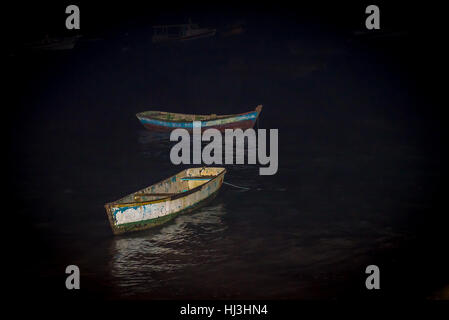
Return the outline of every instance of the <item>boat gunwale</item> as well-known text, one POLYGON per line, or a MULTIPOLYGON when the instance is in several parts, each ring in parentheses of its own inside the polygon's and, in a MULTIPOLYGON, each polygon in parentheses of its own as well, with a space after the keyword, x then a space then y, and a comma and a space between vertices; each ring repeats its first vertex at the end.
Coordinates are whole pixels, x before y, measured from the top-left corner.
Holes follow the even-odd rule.
MULTIPOLYGON (((218 174, 212 179, 211 179, 205 183, 185 192, 179 193, 178 194, 154 200, 141 202, 118 203, 120 200, 125 198, 130 195, 132 195, 138 192, 154 185, 161 183, 174 177, 180 173, 178 173, 158 182, 155 183, 138 191, 132 193, 118 200, 111 202, 107 203, 104 205, 107 210, 113 207, 119 208, 126 207, 131 207, 140 206, 162 202, 165 202, 181 198, 197 192, 201 190, 205 186, 211 182, 215 180, 220 176, 226 174, 226 169, 223 167, 214 167, 217 168, 223 168, 222 172, 218 174)), ((214 168, 213 166, 209 168, 214 168)), ((189 170, 186 169, 182 171, 189 170)))
POLYGON ((142 118, 166 122, 171 123, 189 123, 195 121, 202 121, 200 122, 209 121, 227 119, 229 118, 241 116, 256 112, 257 114, 257 118, 260 114, 263 105, 258 105, 255 110, 250 111, 242 113, 225 115, 218 115, 214 118, 208 118, 201 120, 197 120, 193 119, 189 121, 189 120, 185 119, 179 120, 171 120, 163 119, 155 117, 142 115, 147 112, 156 112, 174 115, 190 116, 195 117, 212 117, 212 114, 208 115, 202 115, 188 114, 169 112, 154 110, 150 110, 137 113, 136 116, 138 119, 142 118), (262 107, 258 110, 256 110, 260 107, 258 106, 262 107))

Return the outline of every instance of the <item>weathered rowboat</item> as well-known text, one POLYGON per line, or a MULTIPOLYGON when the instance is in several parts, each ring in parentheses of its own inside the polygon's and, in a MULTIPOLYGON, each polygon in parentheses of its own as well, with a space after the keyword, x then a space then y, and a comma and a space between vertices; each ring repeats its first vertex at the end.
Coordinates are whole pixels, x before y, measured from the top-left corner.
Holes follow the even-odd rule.
POLYGON ((203 167, 201 168, 191 168, 184 170, 177 174, 160 182, 126 196, 116 201, 105 204, 107 215, 114 234, 118 234, 145 229, 162 224, 170 220, 179 214, 189 212, 211 201, 216 195, 222 184, 226 170, 219 167, 203 167))
POLYGON ((200 28, 197 24, 193 24, 189 18, 189 23, 185 24, 167 25, 153 26, 153 30, 152 43, 166 42, 181 41, 191 40, 214 36, 216 32, 216 29, 208 28, 200 28))
POLYGON ((136 114, 137 117, 144 126, 146 128, 153 131, 170 131, 179 128, 183 128, 191 131, 193 127, 193 121, 201 121, 202 130, 213 128, 223 131, 226 129, 234 129, 238 128, 243 129, 252 128, 255 124, 259 116, 262 109, 262 105, 258 105, 255 110, 240 114, 222 115, 210 114, 212 115, 199 115, 175 113, 156 111, 147 111, 136 114))

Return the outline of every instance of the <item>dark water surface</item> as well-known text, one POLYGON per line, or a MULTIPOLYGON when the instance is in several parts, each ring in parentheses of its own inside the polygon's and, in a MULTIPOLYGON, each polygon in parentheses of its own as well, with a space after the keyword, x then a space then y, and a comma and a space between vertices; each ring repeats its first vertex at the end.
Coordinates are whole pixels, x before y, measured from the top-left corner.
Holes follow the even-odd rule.
POLYGON ((375 264, 381 267, 383 296, 427 297, 449 282, 441 258, 437 205, 441 200, 440 185, 443 163, 440 145, 440 124, 434 101, 425 99, 418 80, 419 69, 404 54, 411 44, 407 37, 367 43, 352 39, 351 35, 311 28, 287 32, 263 26, 232 38, 217 37, 171 46, 152 46, 150 28, 135 28, 126 33, 109 34, 96 41, 82 41, 73 51, 11 56, 9 62, 14 75, 10 80, 16 86, 10 149, 12 188, 17 205, 11 215, 21 229, 10 238, 18 245, 11 256, 14 270, 25 277, 14 277, 18 294, 38 292, 43 296, 66 296, 64 269, 74 263, 81 269, 81 295, 94 298, 164 299, 183 298, 341 298, 370 295, 364 287, 366 265, 375 264), (264 104, 259 127, 279 129, 279 170, 275 176, 260 176, 256 165, 227 165, 225 181, 251 189, 247 191, 225 185, 211 204, 190 214, 183 215, 159 228, 119 237, 112 236, 103 205, 176 173, 189 166, 176 166, 170 163, 168 136, 147 132, 135 117, 135 113, 149 109, 191 113, 236 113, 253 109, 258 104, 264 104))

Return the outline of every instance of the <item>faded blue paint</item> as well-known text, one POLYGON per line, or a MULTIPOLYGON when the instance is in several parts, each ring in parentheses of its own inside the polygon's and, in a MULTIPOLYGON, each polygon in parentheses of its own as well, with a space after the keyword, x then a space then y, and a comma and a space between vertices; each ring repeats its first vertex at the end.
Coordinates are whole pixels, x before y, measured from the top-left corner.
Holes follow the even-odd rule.
MULTIPOLYGON (((258 114, 258 112, 252 112, 250 113, 229 118, 216 119, 205 121, 201 121, 201 127, 208 127, 228 124, 229 123, 239 122, 242 121, 251 120, 256 121, 258 114)), ((166 127, 181 128, 193 128, 193 122, 174 122, 158 120, 149 118, 138 117, 142 124, 149 124, 166 127)))

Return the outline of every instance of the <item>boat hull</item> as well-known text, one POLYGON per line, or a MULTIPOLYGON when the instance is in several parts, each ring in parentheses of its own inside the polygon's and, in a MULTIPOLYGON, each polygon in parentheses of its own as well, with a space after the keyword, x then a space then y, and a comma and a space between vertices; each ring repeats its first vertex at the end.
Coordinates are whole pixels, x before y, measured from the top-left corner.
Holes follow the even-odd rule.
MULTIPOLYGON (((258 110, 242 114, 235 115, 224 118, 205 120, 201 120, 201 129, 204 130, 212 128, 222 131, 226 129, 244 129, 253 128, 257 120, 260 113, 260 109, 258 110)), ((191 132, 193 128, 193 121, 171 121, 152 118, 143 116, 138 114, 137 117, 145 128, 151 131, 171 131, 179 128, 186 129, 191 132)))
POLYGON ((206 198, 196 203, 190 207, 184 209, 164 216, 146 220, 134 222, 134 223, 125 224, 119 227, 112 227, 113 233, 116 235, 118 235, 131 232, 135 232, 144 230, 159 226, 164 224, 175 218, 181 214, 186 214, 205 206, 209 204, 218 195, 219 189, 217 191, 210 195, 206 198))
POLYGON ((152 41, 154 43, 163 43, 180 42, 193 40, 205 38, 215 36, 216 32, 215 28, 212 30, 206 31, 189 35, 187 35, 176 37, 169 37, 153 36, 152 41))
POLYGON ((110 225, 114 234, 117 235, 130 232, 148 229, 162 224, 172 219, 182 213, 187 213, 199 208, 207 204, 215 198, 223 182, 225 170, 208 182, 196 188, 184 193, 180 193, 170 197, 146 202, 141 204, 137 203, 127 205, 119 204, 106 204, 105 206, 110 225))
MULTIPOLYGON (((242 121, 231 123, 218 125, 208 126, 202 126, 201 129, 204 130, 212 128, 219 130, 219 131, 223 132, 227 129, 237 129, 239 128, 244 130, 249 128, 253 128, 256 122, 255 120, 244 120, 246 121, 242 121)), ((156 124, 148 123, 142 123, 144 127, 148 130, 153 131, 164 132, 171 131, 178 128, 183 128, 188 130, 189 131, 193 130, 192 129, 191 127, 170 127, 156 124)))

